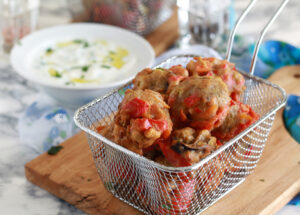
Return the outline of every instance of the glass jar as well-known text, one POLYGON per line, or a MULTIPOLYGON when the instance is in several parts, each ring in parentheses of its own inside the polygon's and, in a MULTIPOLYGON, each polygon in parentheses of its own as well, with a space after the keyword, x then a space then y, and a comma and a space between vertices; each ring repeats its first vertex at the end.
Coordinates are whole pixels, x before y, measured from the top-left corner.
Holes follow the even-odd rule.
POLYGON ((185 11, 187 15, 187 20, 185 28, 186 28, 191 40, 190 43, 196 43, 205 45, 216 48, 222 40, 223 36, 228 32, 229 28, 229 12, 230 0, 178 0, 177 4, 178 4, 180 11, 185 11))
POLYGON ((2 43, 2 47, 5 53, 9 53, 14 44, 20 39, 24 36, 36 29, 37 21, 38 14, 39 0, 0 0, 0 22, 2 43))

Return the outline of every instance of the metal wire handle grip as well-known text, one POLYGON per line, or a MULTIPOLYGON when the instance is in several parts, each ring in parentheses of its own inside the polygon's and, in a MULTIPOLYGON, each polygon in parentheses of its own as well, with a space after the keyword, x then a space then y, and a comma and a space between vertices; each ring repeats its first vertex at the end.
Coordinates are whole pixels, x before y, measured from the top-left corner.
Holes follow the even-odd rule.
POLYGON ((253 75, 254 73, 255 66, 259 48, 264 37, 266 33, 275 20, 281 12, 288 2, 290 0, 284 0, 275 12, 269 21, 265 26, 263 30, 261 31, 260 36, 257 42, 255 47, 254 54, 253 53, 250 69, 250 75, 253 75))
MULTIPOLYGON (((266 33, 275 20, 281 12, 284 7, 285 7, 289 0, 284 0, 280 5, 271 18, 268 22, 264 27, 260 34, 259 38, 256 43, 254 52, 252 58, 249 74, 253 75, 257 57, 258 51, 262 41, 266 33)), ((256 1, 257 0, 252 0, 248 5, 241 15, 238 19, 232 31, 231 32, 228 43, 227 48, 226 56, 226 60, 230 60, 231 53, 234 40, 234 37, 236 33, 236 31, 239 25, 251 9, 254 4, 256 1)))
POLYGON ((251 9, 254 4, 257 0, 252 0, 245 9, 240 16, 236 22, 234 27, 230 34, 229 40, 227 45, 226 60, 229 61, 230 61, 231 54, 232 50, 233 43, 235 34, 238 27, 244 18, 248 13, 251 9))

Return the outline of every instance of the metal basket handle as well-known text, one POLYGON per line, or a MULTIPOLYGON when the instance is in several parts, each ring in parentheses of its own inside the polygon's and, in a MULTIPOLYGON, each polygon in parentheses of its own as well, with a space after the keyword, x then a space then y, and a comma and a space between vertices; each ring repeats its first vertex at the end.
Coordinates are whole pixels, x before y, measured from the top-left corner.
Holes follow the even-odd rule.
MULTIPOLYGON (((251 62, 250 71, 249 70, 250 75, 253 75, 257 57, 258 51, 262 42, 263 39, 266 33, 275 20, 281 12, 288 2, 290 0, 283 0, 282 2, 273 15, 266 25, 264 26, 256 43, 254 51, 251 62)), ((234 37, 236 33, 237 28, 244 18, 248 13, 257 0, 252 0, 248 5, 244 11, 242 13, 235 24, 234 28, 233 29, 230 34, 229 40, 227 45, 226 60, 230 61, 230 58, 232 50, 232 46, 234 41, 234 37)))

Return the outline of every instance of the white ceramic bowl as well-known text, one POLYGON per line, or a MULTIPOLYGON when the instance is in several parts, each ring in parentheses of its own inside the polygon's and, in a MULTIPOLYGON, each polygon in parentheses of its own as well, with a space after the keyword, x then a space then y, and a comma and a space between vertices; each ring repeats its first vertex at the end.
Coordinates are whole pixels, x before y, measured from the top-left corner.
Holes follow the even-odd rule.
POLYGON ((17 44, 13 47, 10 57, 11 64, 17 73, 26 79, 38 85, 40 89, 48 94, 59 102, 67 106, 76 108, 94 99, 103 95, 113 89, 124 84, 129 81, 140 71, 144 68, 152 66, 155 57, 153 48, 151 46, 147 41, 138 35, 127 30, 116 27, 100 24, 78 23, 76 24, 70 24, 47 28, 33 33, 25 37, 17 44), (114 81, 96 86, 65 86, 41 80, 36 76, 34 75, 30 65, 32 61, 34 53, 52 43, 76 38, 101 39, 114 41, 121 45, 128 47, 130 52, 136 57, 136 62, 131 70, 114 81))

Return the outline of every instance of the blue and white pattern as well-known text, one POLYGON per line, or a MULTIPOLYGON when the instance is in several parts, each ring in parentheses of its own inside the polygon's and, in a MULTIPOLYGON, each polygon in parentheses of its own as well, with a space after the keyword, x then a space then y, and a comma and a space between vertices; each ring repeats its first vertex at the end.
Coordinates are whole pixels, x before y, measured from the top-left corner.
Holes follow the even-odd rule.
POLYGON ((41 99, 40 101, 32 103, 20 117, 18 126, 19 128, 19 136, 21 140, 21 143, 25 144, 31 148, 38 153, 42 153, 49 150, 52 146, 56 146, 79 131, 75 127, 72 117, 73 113, 61 107, 53 105, 51 103, 41 99))
POLYGON ((285 126, 287 129, 291 134, 294 139, 300 143, 300 96, 294 95, 289 95, 286 106, 284 112, 284 118, 285 126))

